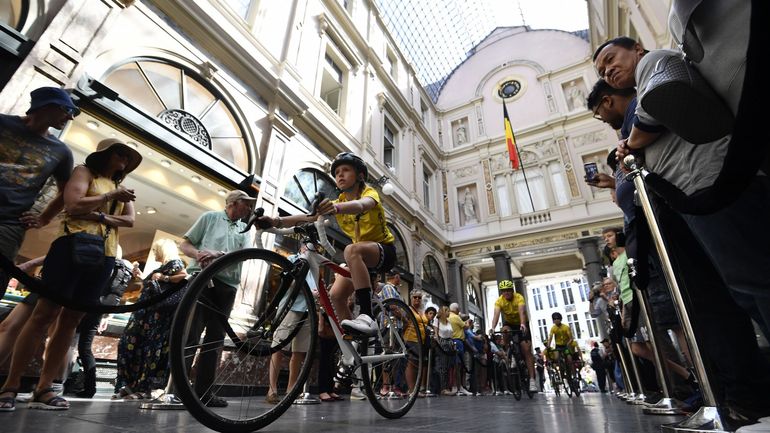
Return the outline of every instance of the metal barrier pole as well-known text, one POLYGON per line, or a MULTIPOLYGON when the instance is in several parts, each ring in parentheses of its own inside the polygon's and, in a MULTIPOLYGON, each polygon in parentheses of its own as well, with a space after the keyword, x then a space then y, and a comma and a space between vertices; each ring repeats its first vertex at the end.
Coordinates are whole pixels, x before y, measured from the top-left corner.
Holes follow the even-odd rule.
POLYGON ((673 301, 682 326, 699 382, 704 404, 697 412, 682 422, 663 425, 662 432, 720 432, 725 431, 725 426, 716 408, 716 401, 695 336, 683 296, 676 279, 673 267, 669 258, 668 250, 665 244, 644 182, 644 178, 648 172, 640 165, 637 165, 633 155, 629 155, 624 158, 624 164, 634 170, 625 177, 633 180, 639 198, 650 229, 653 240, 660 257, 665 277, 671 292, 673 301))
POLYGON ((629 371, 621 341, 620 343, 616 343, 616 350, 621 367, 621 375, 623 379, 625 387, 625 392, 618 396, 625 401, 631 400, 635 398, 636 396, 635 390, 632 382, 629 376, 629 371))
POLYGON ((634 398, 627 401, 629 404, 640 405, 646 405, 646 397, 642 383, 641 378, 638 367, 637 362, 633 353, 631 343, 632 345, 631 339, 625 338, 624 340, 628 348, 629 357, 633 372, 636 380, 636 384, 638 388, 638 392, 634 398))
POLYGON ((304 384, 303 391, 293 403, 297 405, 305 405, 320 404, 320 400, 312 397, 309 391, 309 378, 304 384))
POLYGON ((430 384, 431 384, 432 369, 431 368, 433 350, 432 347, 432 340, 429 336, 428 348, 428 352, 426 374, 427 375, 426 382, 426 386, 425 397, 428 398, 432 397, 436 397, 437 395, 432 393, 430 384))
MULTIPOLYGON (((684 412, 678 408, 682 405, 676 400, 671 398, 670 389, 669 377, 664 370, 666 360, 663 357, 659 349, 657 331, 651 320, 649 304, 647 293, 635 288, 637 298, 640 302, 640 314, 646 321, 655 362, 655 369, 657 378, 662 390, 663 398, 653 405, 643 409, 644 414, 665 415, 680 415, 684 412)), ((631 276, 634 277, 636 273, 635 259, 629 259, 628 262, 631 276)))

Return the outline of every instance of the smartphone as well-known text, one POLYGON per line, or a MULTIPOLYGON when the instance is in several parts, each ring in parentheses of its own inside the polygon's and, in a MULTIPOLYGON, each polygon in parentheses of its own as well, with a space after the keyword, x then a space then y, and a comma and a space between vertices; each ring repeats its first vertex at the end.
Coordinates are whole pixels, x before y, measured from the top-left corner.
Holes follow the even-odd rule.
POLYGON ((588 182, 592 182, 595 181, 598 174, 598 170, 597 165, 594 161, 590 163, 585 163, 584 165, 584 169, 586 174, 586 178, 588 182))

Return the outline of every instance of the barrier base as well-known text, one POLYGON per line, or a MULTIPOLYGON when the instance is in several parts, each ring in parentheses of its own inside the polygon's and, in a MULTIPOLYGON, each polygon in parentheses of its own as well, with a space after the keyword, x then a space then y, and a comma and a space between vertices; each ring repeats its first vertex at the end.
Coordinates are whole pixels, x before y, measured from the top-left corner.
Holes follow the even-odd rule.
POLYGON ((710 406, 704 406, 688 418, 680 422, 662 425, 660 430, 664 433, 726 433, 728 432, 718 412, 716 407, 710 406))
POLYGON ((303 393, 299 395, 299 396, 293 403, 293 404, 298 405, 310 405, 319 404, 321 403, 319 399, 315 398, 312 397, 310 393, 303 393))

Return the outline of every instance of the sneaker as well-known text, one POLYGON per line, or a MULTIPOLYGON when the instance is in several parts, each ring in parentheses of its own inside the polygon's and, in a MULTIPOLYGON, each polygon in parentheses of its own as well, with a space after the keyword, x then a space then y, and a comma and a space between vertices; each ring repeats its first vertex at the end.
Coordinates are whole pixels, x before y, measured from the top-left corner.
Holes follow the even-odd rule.
POLYGON ((359 389, 361 388, 353 387, 355 388, 351 388, 350 399, 353 400, 364 400, 366 399, 366 395, 359 389))
POLYGON ((344 320, 340 322, 343 328, 349 331, 366 336, 373 336, 377 334, 379 329, 376 322, 369 316, 365 314, 360 314, 356 319, 350 320, 344 320))
POLYGON ((503 392, 499 391, 496 391, 492 394, 495 396, 499 396, 504 395, 503 392))
POLYGON ((466 390, 461 388, 457 393, 457 395, 462 396, 471 396, 474 394, 466 390))
POLYGON ((274 404, 272 405, 278 404, 281 400, 279 396, 277 394, 273 393, 269 393, 266 397, 265 401, 270 404, 274 404))
POLYGON ((529 391, 532 392, 538 392, 539 390, 538 386, 534 381, 530 381, 529 387, 529 391))
POLYGON ((224 399, 213 394, 207 397, 204 397, 203 401, 204 401, 206 406, 209 407, 222 408, 228 406, 228 402, 224 399))
POLYGON ((440 395, 445 396, 455 396, 456 394, 456 393, 449 390, 445 389, 441 391, 440 395))
POLYGON ((482 396, 484 395, 480 392, 477 392, 476 394, 475 392, 475 396, 482 396))
POLYGON ((507 390, 505 390, 504 393, 504 395, 512 395, 513 393, 507 390))

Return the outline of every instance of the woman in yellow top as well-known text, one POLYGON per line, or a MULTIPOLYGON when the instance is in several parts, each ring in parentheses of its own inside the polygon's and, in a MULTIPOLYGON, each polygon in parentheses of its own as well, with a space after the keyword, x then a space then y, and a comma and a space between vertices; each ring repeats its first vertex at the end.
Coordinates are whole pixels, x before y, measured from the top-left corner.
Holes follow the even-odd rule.
MULTIPOLYGON (((395 265, 396 255, 393 236, 386 225, 385 213, 377 191, 364 183, 368 175, 368 170, 363 160, 353 153, 344 152, 337 155, 331 166, 331 174, 334 178, 338 189, 342 191, 337 200, 323 200, 318 207, 318 213, 322 215, 334 215, 341 229, 353 241, 344 249, 344 257, 352 278, 337 277, 331 289, 331 301, 341 321, 341 325, 347 329, 366 335, 375 335, 378 329, 376 322, 372 319, 370 269, 381 271, 388 271, 395 265), (347 300, 354 291, 361 313, 355 320, 349 320, 351 313, 347 306, 347 300)), ((304 215, 295 215, 281 218, 260 217, 260 221, 274 227, 292 226, 302 222, 309 222, 315 218, 304 215)))
MULTIPOLYGON (((113 271, 118 242, 118 227, 133 227, 135 192, 120 185, 126 175, 138 166, 142 158, 138 152, 116 139, 106 139, 99 143, 96 151, 88 155, 84 165, 76 167, 63 192, 65 216, 60 227, 59 236, 52 244, 43 264, 43 280, 46 286, 58 294, 83 303, 98 303, 101 292, 113 271), (102 265, 95 266, 76 264, 73 260, 72 234, 82 232, 105 236, 105 259, 102 265)), ((54 379, 60 377, 65 356, 78 324, 85 313, 64 308, 41 296, 30 318, 22 329, 14 347, 10 370, 0 395, 0 411, 11 411, 15 409, 15 402, 8 399, 18 392, 22 373, 34 355, 35 349, 55 318, 57 323, 46 347, 43 368, 29 407, 47 410, 67 410, 70 404, 55 393, 51 386, 54 379)))
MULTIPOLYGON (((409 306, 416 320, 419 331, 419 340, 417 332, 413 326, 411 321, 405 321, 405 326, 403 335, 407 350, 408 356, 408 363, 406 369, 406 378, 410 395, 414 389, 416 384, 417 367, 416 367, 418 359, 417 355, 418 351, 416 346, 423 345, 423 362, 422 381, 421 388, 425 388, 427 376, 427 358, 428 348, 426 344, 427 338, 427 326, 429 326, 429 322, 424 312, 422 301, 424 293, 418 289, 413 289, 410 294, 410 302, 409 306)), ((425 393, 421 390, 417 396, 424 397, 425 393)))
POLYGON ((553 312, 552 317, 554 324, 551 328, 546 346, 550 352, 550 344, 552 340, 554 340, 556 352, 555 353, 556 359, 558 359, 559 353, 563 351, 567 358, 568 366, 572 361, 570 354, 570 344, 574 341, 570 327, 562 323, 562 315, 557 312, 553 312))

